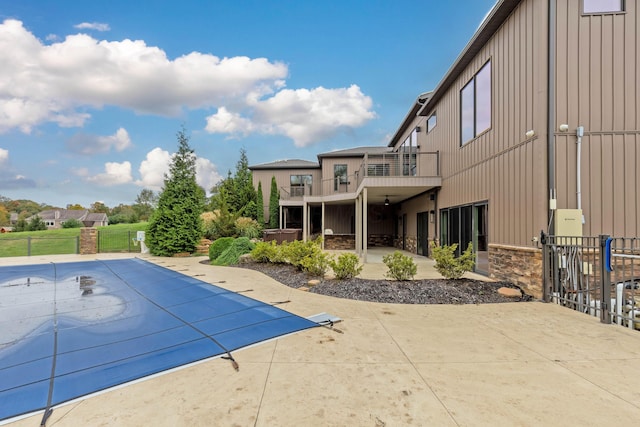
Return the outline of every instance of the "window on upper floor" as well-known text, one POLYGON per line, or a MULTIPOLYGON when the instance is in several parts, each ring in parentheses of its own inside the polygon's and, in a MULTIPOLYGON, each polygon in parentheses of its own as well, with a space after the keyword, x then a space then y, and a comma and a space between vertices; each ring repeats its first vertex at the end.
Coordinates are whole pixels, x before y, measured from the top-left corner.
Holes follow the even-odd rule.
POLYGON ((435 127, 437 123, 437 117, 435 112, 431 114, 427 120, 427 133, 431 132, 435 127))
POLYGON ((461 109, 461 145, 464 145, 491 128, 491 119, 492 115, 491 106, 492 102, 491 97, 492 86, 491 81, 491 61, 488 61, 478 72, 463 88, 460 93, 461 109))
POLYGON ((416 176, 417 172, 417 131, 415 128, 411 133, 399 147, 397 152, 401 154, 402 170, 402 176, 416 176))
POLYGON ((619 13, 625 11, 625 4, 624 0, 583 0, 582 6, 583 6, 582 10, 583 14, 596 14, 619 13))
POLYGON ((348 184, 347 175, 347 164, 335 164, 334 167, 334 191, 339 191, 339 184, 348 184))
POLYGON ((308 194, 311 195, 312 181, 312 175, 290 175, 291 196, 300 197, 305 195, 305 189, 308 188, 308 194))

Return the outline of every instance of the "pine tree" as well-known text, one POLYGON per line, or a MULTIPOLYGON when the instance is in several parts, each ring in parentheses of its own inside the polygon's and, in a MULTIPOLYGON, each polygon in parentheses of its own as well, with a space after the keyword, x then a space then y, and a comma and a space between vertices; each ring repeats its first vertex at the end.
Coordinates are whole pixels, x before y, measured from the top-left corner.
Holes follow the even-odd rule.
POLYGON ((270 195, 269 206, 269 228, 279 228, 279 192, 278 190, 275 176, 272 176, 270 195))
POLYGON ((165 174, 164 187, 159 196, 158 205, 149 222, 147 242, 152 254, 162 256, 171 256, 182 252, 192 253, 199 242, 202 234, 202 221, 200 216, 204 208, 204 191, 196 184, 196 157, 189 145, 189 141, 184 128, 177 133, 178 143, 178 151, 172 158, 169 173, 165 174))
POLYGON ((264 226, 265 223, 264 218, 264 204, 261 181, 258 184, 258 188, 256 197, 257 213, 257 220, 260 225, 260 226, 264 226))

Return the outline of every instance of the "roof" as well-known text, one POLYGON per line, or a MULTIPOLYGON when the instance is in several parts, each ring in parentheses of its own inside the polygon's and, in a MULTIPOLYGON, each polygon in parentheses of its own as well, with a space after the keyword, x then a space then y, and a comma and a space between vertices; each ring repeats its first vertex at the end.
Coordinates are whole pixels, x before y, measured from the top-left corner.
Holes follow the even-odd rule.
POLYGON ((361 157, 367 154, 381 154, 390 152, 390 148, 383 146, 366 146, 364 147, 359 147, 341 150, 337 150, 324 153, 318 154, 318 159, 324 158, 347 157, 361 157))
POLYGON ((433 92, 431 96, 417 114, 424 116, 428 115, 437 103, 464 70, 497 31, 522 0, 498 0, 478 29, 433 92))
POLYGON ((87 210, 78 210, 56 209, 51 210, 45 210, 36 214, 35 216, 39 216, 42 220, 59 220, 76 219, 80 220, 82 218, 87 214, 87 210), (56 217, 56 212, 59 214, 56 217))
POLYGON ((412 123, 418 113, 421 109, 424 104, 429 100, 433 92, 426 92, 419 95, 414 102, 410 110, 405 117, 401 123, 399 127, 393 135, 388 145, 390 147, 396 146, 396 143, 400 137, 412 123))
POLYGON ((94 221, 92 222, 106 221, 108 218, 106 214, 104 213, 88 213, 86 217, 85 216, 84 221, 94 221))
POLYGON ((258 170, 281 169, 301 169, 318 168, 320 167, 318 163, 305 160, 297 159, 286 159, 272 162, 249 166, 249 170, 258 170))

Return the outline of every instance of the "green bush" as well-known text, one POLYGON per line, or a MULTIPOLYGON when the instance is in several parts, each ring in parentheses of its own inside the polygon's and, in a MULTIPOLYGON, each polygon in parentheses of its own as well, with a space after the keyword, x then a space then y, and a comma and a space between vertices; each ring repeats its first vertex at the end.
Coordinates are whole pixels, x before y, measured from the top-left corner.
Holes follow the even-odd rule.
POLYGON ((328 262, 335 274, 336 279, 340 280, 349 279, 357 276, 361 272, 363 267, 359 265, 359 259, 357 255, 350 253, 342 253, 336 260, 332 259, 328 262))
POLYGON ((209 248, 209 257, 210 261, 213 261, 221 255, 233 242, 236 239, 232 237, 223 237, 219 238, 212 243, 209 248))
POLYGON ((330 255, 322 251, 318 245, 318 251, 315 250, 311 253, 305 256, 300 262, 300 268, 304 271, 313 276, 324 277, 329 267, 329 264, 331 260, 330 255))
POLYGON ((215 259, 211 262, 213 265, 226 266, 234 264, 237 264, 241 255, 249 253, 255 248, 255 244, 246 237, 240 237, 232 241, 230 246, 226 249, 215 259))
POLYGON ((417 267, 412 258, 404 255, 399 251, 395 251, 391 254, 385 255, 383 259, 384 264, 389 268, 385 276, 401 281, 411 280, 417 272, 417 267))
POLYGON ((287 244, 282 247, 284 257, 286 262, 296 267, 301 270, 305 270, 302 264, 302 260, 306 257, 311 256, 321 251, 321 238, 314 240, 309 240, 305 242, 304 241, 296 240, 287 244))
POLYGON ((283 263, 284 261, 282 254, 281 256, 282 251, 280 246, 277 245, 276 241, 273 240, 269 242, 256 242, 255 247, 251 252, 251 256, 256 262, 261 263, 283 263))
POLYGON ((472 243, 470 243, 465 251, 457 259, 455 256, 455 252, 458 246, 458 244, 438 246, 433 242, 431 244, 433 258, 436 262, 435 268, 442 276, 448 279, 458 279, 462 277, 465 272, 473 270, 475 263, 472 243))
POLYGON ((62 224, 62 228, 66 229, 73 228, 80 228, 84 226, 84 224, 80 221, 74 218, 72 218, 67 220, 62 224))

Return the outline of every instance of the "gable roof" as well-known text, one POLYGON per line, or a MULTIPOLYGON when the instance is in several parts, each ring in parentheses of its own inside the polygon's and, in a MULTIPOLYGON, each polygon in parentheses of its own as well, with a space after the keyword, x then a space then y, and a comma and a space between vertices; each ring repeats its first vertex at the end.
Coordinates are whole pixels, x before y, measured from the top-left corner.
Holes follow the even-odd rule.
POLYGON ((282 169, 310 169, 319 168, 320 166, 317 162, 313 162, 299 159, 285 159, 272 162, 249 166, 249 170, 259 170, 282 169))
POLYGON ((57 209, 50 210, 45 210, 33 216, 38 216, 43 220, 62 220, 75 219, 80 220, 88 214, 88 210, 79 210, 57 209))

